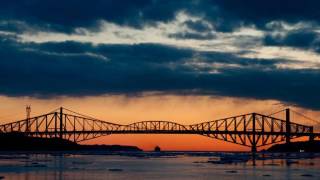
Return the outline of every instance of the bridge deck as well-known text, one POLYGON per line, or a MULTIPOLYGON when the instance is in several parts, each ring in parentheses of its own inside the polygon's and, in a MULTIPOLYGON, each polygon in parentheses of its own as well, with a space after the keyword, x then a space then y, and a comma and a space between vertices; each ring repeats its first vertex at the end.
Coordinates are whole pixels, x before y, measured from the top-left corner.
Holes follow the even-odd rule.
POLYGON ((189 125, 184 125, 168 121, 143 121, 125 125, 108 122, 96 119, 88 116, 68 114, 63 112, 63 108, 60 108, 60 111, 52 112, 31 118, 2 125, 0 125, 0 133, 22 133, 28 136, 41 137, 58 137, 78 142, 87 140, 105 135, 118 134, 196 134, 254 148, 284 141, 289 142, 291 139, 306 136, 311 140, 317 137, 320 137, 320 133, 314 133, 313 127, 291 122, 290 119, 289 109, 286 110, 286 118, 285 120, 256 113, 245 114, 237 116, 189 125))

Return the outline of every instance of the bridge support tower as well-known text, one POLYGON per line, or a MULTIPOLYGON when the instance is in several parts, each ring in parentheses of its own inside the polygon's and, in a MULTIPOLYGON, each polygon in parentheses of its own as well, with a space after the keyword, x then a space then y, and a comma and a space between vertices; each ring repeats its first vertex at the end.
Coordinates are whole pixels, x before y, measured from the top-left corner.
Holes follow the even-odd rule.
POLYGON ((252 136, 252 140, 251 151, 252 153, 256 153, 257 152, 256 141, 256 113, 253 113, 252 116, 252 132, 253 132, 252 136))
POLYGON ((285 135, 286 143, 289 144, 290 142, 291 127, 290 124, 290 109, 288 108, 285 110, 286 114, 286 131, 285 135))
POLYGON ((311 126, 310 129, 309 141, 313 141, 315 137, 313 131, 313 126, 311 126))
POLYGON ((62 139, 63 137, 63 109, 64 108, 60 107, 60 129, 59 134, 60 132, 59 138, 62 139))

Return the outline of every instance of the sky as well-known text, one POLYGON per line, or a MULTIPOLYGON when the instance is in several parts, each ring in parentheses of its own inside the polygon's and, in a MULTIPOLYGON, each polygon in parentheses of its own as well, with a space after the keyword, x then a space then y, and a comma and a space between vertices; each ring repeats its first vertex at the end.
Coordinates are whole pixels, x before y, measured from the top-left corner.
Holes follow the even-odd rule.
MULTIPOLYGON (((292 107, 316 119, 320 113, 320 35, 320 2, 316 0, 246 0, 242 1, 230 0, 119 0, 92 0, 88 1, 70 0, 66 1, 46 0, 1 0, 0 8, 0 122, 4 123, 20 119, 25 117, 25 104, 32 104, 32 115, 40 114, 62 106, 105 120, 127 124, 138 120, 163 119, 185 124, 256 111, 263 113, 269 113, 285 107, 292 107)), ((114 143, 136 145, 145 149, 150 149, 158 144, 168 149, 186 150, 191 149, 203 150, 242 149, 242 147, 198 136, 139 135, 115 135, 97 139, 90 143, 114 143)))

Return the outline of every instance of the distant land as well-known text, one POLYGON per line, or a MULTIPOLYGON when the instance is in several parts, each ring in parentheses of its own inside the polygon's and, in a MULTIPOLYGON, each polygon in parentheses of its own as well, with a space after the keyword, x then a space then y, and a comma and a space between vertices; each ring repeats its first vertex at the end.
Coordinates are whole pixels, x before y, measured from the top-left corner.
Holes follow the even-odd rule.
MULTIPOLYGON (((143 150, 135 146, 111 145, 82 145, 68 140, 57 138, 51 138, 29 137, 24 135, 20 133, 0 133, 0 151, 89 151, 112 152, 126 151, 133 152, 138 152, 143 150)), ((288 144, 276 144, 266 150, 263 150, 263 152, 320 152, 320 141, 306 141, 292 142, 288 144)))
POLYGON ((48 138, 32 137, 28 137, 22 134, 18 133, 2 134, 0 132, 0 151, 103 151, 107 152, 128 151, 142 151, 141 149, 135 146, 110 145, 81 145, 71 141, 58 138, 48 138))
POLYGON ((306 141, 292 142, 288 144, 284 143, 285 144, 276 144, 271 147, 265 151, 270 152, 320 152, 320 141, 313 140, 315 141, 306 141))

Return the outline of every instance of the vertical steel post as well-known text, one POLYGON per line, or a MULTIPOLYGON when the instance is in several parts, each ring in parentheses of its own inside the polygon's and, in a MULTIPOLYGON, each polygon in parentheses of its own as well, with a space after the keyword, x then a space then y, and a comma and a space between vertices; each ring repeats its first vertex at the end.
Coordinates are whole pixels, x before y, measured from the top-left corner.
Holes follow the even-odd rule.
POLYGON ((289 143, 290 143, 291 128, 290 123, 290 109, 288 108, 285 110, 286 114, 286 131, 285 136, 287 145, 289 143))
POLYGON ((310 130, 309 135, 310 133, 309 137, 309 141, 313 141, 315 137, 314 136, 313 130, 313 126, 310 126, 310 130))
MULTIPOLYGON (((262 116, 262 121, 261 125, 262 123, 261 132, 264 133, 265 131, 265 116, 262 116)), ((264 139, 265 139, 265 135, 263 135, 261 136, 262 140, 262 144, 264 145, 265 144, 264 139)))
POLYGON ((246 132, 247 131, 246 120, 246 116, 243 116, 243 127, 244 127, 243 131, 246 132))
POLYGON ((26 132, 30 132, 29 123, 30 118, 31 108, 28 104, 26 107, 26 132))
POLYGON ((256 121, 255 123, 256 119, 256 113, 252 113, 252 148, 251 150, 254 154, 257 150, 256 145, 256 121))
POLYGON ((38 134, 39 130, 39 125, 38 118, 35 118, 36 124, 36 131, 38 134))
POLYGON ((225 121, 225 132, 229 131, 228 130, 227 123, 227 119, 223 120, 225 121))
POLYGON ((26 127, 25 131, 28 132, 29 132, 29 119, 27 119, 26 122, 26 127))
POLYGON ((64 138, 63 137, 63 109, 64 108, 60 107, 60 139, 64 138))
POLYGON ((75 134, 76 130, 76 117, 74 117, 73 127, 74 137, 74 142, 76 142, 76 132, 75 134))
POLYGON ((55 119, 55 123, 54 127, 55 137, 56 139, 58 137, 57 130, 57 115, 58 117, 57 112, 54 113, 55 119))

